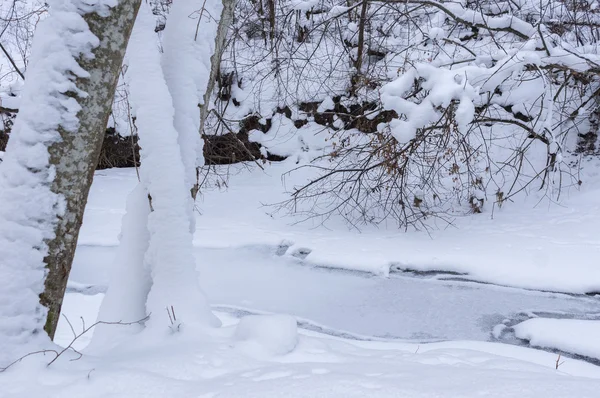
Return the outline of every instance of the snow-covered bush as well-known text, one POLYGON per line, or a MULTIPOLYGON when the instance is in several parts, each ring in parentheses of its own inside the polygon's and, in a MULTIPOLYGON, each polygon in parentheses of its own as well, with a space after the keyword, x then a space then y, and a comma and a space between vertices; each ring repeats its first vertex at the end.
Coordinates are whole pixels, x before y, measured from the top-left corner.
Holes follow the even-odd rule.
MULTIPOLYGON (((267 119, 291 118, 285 135, 300 135, 300 126, 320 124, 318 146, 296 145, 299 161, 314 161, 300 168, 311 167, 319 174, 303 186, 294 187, 289 205, 295 212, 307 208, 306 216, 326 217, 338 213, 352 223, 377 223, 392 219, 403 227, 417 224, 429 217, 483 212, 514 198, 518 194, 539 191, 555 200, 566 187, 580 185, 578 171, 580 155, 595 154, 598 122, 599 12, 596 1, 567 2, 556 0, 540 3, 529 0, 444 2, 427 0, 347 2, 336 0, 283 0, 276 2, 240 2, 223 71, 232 76, 226 96, 218 96, 215 107, 224 117, 211 121, 214 132, 224 131, 223 120, 237 121, 251 114, 267 119)), ((290 139, 278 139, 273 131, 250 134, 269 153, 290 153, 290 139)))

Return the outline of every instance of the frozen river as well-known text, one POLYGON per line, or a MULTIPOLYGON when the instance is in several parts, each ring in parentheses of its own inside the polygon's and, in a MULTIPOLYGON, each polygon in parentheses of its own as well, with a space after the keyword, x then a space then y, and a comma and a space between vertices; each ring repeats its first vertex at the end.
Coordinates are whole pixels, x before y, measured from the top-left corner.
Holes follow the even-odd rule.
MULTIPOLYGON (((393 274, 388 278, 363 273, 335 270, 310 266, 292 258, 277 256, 274 250, 263 248, 239 249, 195 249, 201 285, 215 309, 241 315, 250 312, 286 313, 298 317, 307 327, 331 333, 425 341, 448 340, 471 340, 488 341, 496 339, 493 331, 510 330, 497 325, 511 325, 517 320, 523 320, 540 313, 544 316, 594 318, 600 314, 600 300, 594 297, 534 291, 455 280, 443 280, 433 275, 418 276, 399 273, 393 274)), ((115 252, 115 247, 79 246, 71 278, 71 287, 68 302, 76 301, 80 290, 88 295, 104 291, 108 281, 107 269, 115 252), (82 290, 82 284, 90 288, 82 290)), ((85 314, 92 320, 95 314, 85 314)), ((66 305, 65 312, 72 306, 66 305)))

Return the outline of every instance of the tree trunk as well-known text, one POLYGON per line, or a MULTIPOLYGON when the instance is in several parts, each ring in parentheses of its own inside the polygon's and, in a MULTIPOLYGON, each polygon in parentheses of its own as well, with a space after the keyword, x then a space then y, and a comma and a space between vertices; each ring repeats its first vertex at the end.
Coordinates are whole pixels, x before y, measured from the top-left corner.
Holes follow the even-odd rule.
POLYGON ((267 0, 268 5, 269 9, 269 29, 270 27, 269 36, 272 48, 274 45, 275 33, 276 19, 275 12, 276 8, 275 4, 275 0, 267 0))
POLYGON ((361 7, 361 12, 359 22, 359 32, 357 47, 357 57, 355 63, 356 71, 359 76, 361 73, 362 64, 364 53, 364 38, 366 19, 368 7, 368 1, 364 0, 361 7))
POLYGON ((360 16, 358 30, 357 57, 354 63, 356 70, 355 74, 351 77, 351 95, 355 96, 357 91, 360 87, 361 82, 360 82, 362 74, 361 72, 364 55, 365 39, 364 37, 366 20, 368 8, 368 0, 363 0, 360 16))
POLYGON ((56 331, 64 295, 75 252, 79 232, 89 191, 100 152, 119 74, 126 48, 141 0, 120 0, 118 5, 109 11, 108 16, 104 17, 94 12, 83 15, 91 31, 100 41, 99 46, 92 50, 95 58, 89 59, 81 56, 77 61, 82 68, 89 73, 89 78, 77 78, 75 82, 78 89, 88 94, 83 98, 74 93, 69 93, 71 97, 76 99, 82 109, 77 114, 79 125, 76 132, 66 131, 62 126, 58 129, 62 140, 49 146, 50 163, 55 166, 56 175, 51 187, 52 191, 63 196, 65 208, 64 216, 59 219, 55 228, 55 238, 47 242, 48 246, 48 253, 45 259, 48 271, 44 291, 40 296, 40 303, 49 309, 44 329, 53 340, 56 331))
MULTIPOLYGON (((235 0, 222 0, 223 7, 216 32, 214 53, 211 57, 211 68, 206 90, 204 94, 204 102, 202 106, 200 106, 200 134, 204 134, 204 126, 208 113, 210 98, 214 90, 215 82, 220 71, 221 60, 225 47, 228 29, 232 23, 235 5, 235 0)), ((195 197, 199 188, 197 185, 194 190, 193 195, 195 197)))

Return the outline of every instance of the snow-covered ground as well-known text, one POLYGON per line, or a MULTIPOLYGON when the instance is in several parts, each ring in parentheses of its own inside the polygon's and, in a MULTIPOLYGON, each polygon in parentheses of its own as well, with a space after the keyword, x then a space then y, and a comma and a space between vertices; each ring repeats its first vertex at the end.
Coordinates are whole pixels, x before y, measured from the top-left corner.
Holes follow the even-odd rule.
MULTIPOLYGON (((578 329, 580 324, 545 325, 534 317, 567 314, 578 319, 596 319, 600 308, 597 297, 574 294, 600 289, 600 275, 593 271, 598 245, 593 233, 598 217, 592 191, 573 195, 572 206, 523 210, 507 207, 490 219, 488 214, 455 220, 457 228, 426 233, 367 228, 360 234, 341 224, 328 224, 329 229, 305 224, 291 225, 295 219, 269 215, 273 209, 262 205, 283 199, 280 176, 290 164, 273 164, 264 171, 232 168, 228 191, 205 191, 200 203, 194 253, 201 284, 223 327, 215 329, 185 329, 180 333, 171 333, 167 314, 152 314, 165 322, 165 335, 139 333, 109 351, 85 348, 92 338, 91 332, 78 339, 73 347, 84 352, 82 359, 72 352, 48 368, 41 366, 40 357, 29 357, 0 375, 0 397, 285 397, 397 397, 565 397, 595 397, 600 387, 600 367, 565 356, 556 370, 557 354, 498 342, 507 330, 537 346, 587 355, 595 346, 587 343, 566 345, 591 328, 578 329), (557 333, 546 334, 549 326, 557 333)), ((88 326, 96 320, 115 252, 127 194, 137 183, 135 170, 107 170, 98 172, 92 190, 63 312, 78 333, 84 322, 88 326)), ((65 317, 61 320, 56 342, 64 347, 74 338, 65 317)))
POLYGON ((250 326, 251 336, 240 334, 236 319, 219 312, 224 327, 194 335, 184 334, 164 335, 161 341, 150 341, 142 335, 127 345, 101 356, 87 355, 77 361, 62 361, 47 369, 28 359, 0 377, 3 397, 185 397, 475 397, 595 397, 600 386, 600 368, 575 360, 567 361, 556 371, 554 363, 556 355, 525 348, 492 343, 456 342, 425 344, 350 341, 301 330, 298 335, 279 319, 265 318, 250 326), (293 345, 293 350, 285 354, 275 354, 263 344, 264 336, 273 333, 272 325, 280 325, 288 335, 279 347, 293 345))
MULTIPOLYGON (((149 341, 143 334, 124 346, 99 356, 85 355, 80 361, 60 362, 45 371, 45 377, 38 377, 37 383, 27 383, 21 377, 26 372, 12 371, 6 385, 7 397, 42 394, 46 397, 133 397, 364 397, 561 397, 570 394, 580 397, 595 397, 600 386, 600 368, 580 361, 567 359, 555 370, 556 355, 526 348, 494 343, 459 341, 422 344, 384 341, 360 341, 332 336, 290 326, 285 316, 247 319, 244 327, 237 326, 239 320, 227 312, 215 311, 224 324, 221 329, 206 331, 199 335, 177 334, 166 335, 160 343, 149 341)), ((99 304, 98 295, 84 299, 78 294, 69 294, 66 303, 66 312, 85 314, 95 313, 99 304)), ((63 334, 64 343, 72 339, 63 334)), ((30 363, 25 362, 20 371, 30 363)))
POLYGON ((515 337, 529 341, 531 345, 537 347, 557 349, 566 352, 573 353, 600 361, 600 320, 572 319, 532 318, 514 326, 515 337))
MULTIPOLYGON (((197 229, 194 246, 201 248, 279 247, 286 257, 302 257, 309 264, 360 271, 386 276, 391 270, 406 269, 425 271, 440 270, 466 274, 463 278, 502 285, 532 289, 572 293, 586 293, 600 291, 600 274, 597 270, 597 260, 600 256, 600 241, 596 233, 600 220, 600 204, 594 182, 597 176, 589 176, 581 191, 564 189, 561 206, 534 197, 522 199, 526 203, 510 204, 482 214, 455 218, 452 226, 441 224, 437 230, 404 233, 394 228, 364 226, 359 234, 343 223, 331 219, 323 228, 315 222, 294 224, 298 219, 275 214, 277 206, 268 206, 286 198, 284 191, 303 180, 307 175, 284 175, 295 163, 289 161, 271 164, 264 172, 256 167, 235 165, 225 170, 230 174, 227 190, 206 190, 198 204, 197 229)), ((135 170, 98 171, 86 213, 79 244, 97 246, 117 246, 126 195, 137 182, 135 170)))

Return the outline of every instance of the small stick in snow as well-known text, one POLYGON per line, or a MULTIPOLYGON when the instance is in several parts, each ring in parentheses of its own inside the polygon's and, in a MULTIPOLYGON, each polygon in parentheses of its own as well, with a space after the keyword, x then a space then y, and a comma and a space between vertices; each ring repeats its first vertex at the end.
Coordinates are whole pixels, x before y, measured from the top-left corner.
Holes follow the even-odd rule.
POLYGON ((558 357, 556 361, 555 369, 558 370, 559 366, 563 364, 565 361, 560 362, 561 356, 560 352, 558 355, 558 357))
MULTIPOLYGON (((131 322, 124 322, 120 321, 114 322, 98 321, 86 328, 80 333, 75 335, 69 345, 63 348, 60 352, 52 349, 46 349, 28 353, 20 357, 4 367, 0 367, 0 374, 27 357, 39 354, 53 353, 56 356, 46 365, 48 366, 52 365, 62 354, 68 350, 71 350, 80 356, 79 357, 71 360, 72 362, 79 359, 84 355, 71 346, 78 340, 78 339, 96 326, 101 324, 108 325, 119 325, 126 326, 136 324, 140 324, 149 319, 150 315, 149 315, 139 320, 131 322)), ((75 333, 71 324, 65 316, 65 318, 69 324, 73 333, 75 333)))
POLYGON ((172 318, 171 313, 168 307, 165 308, 168 314, 171 325, 175 324, 174 323, 173 319, 172 318))

